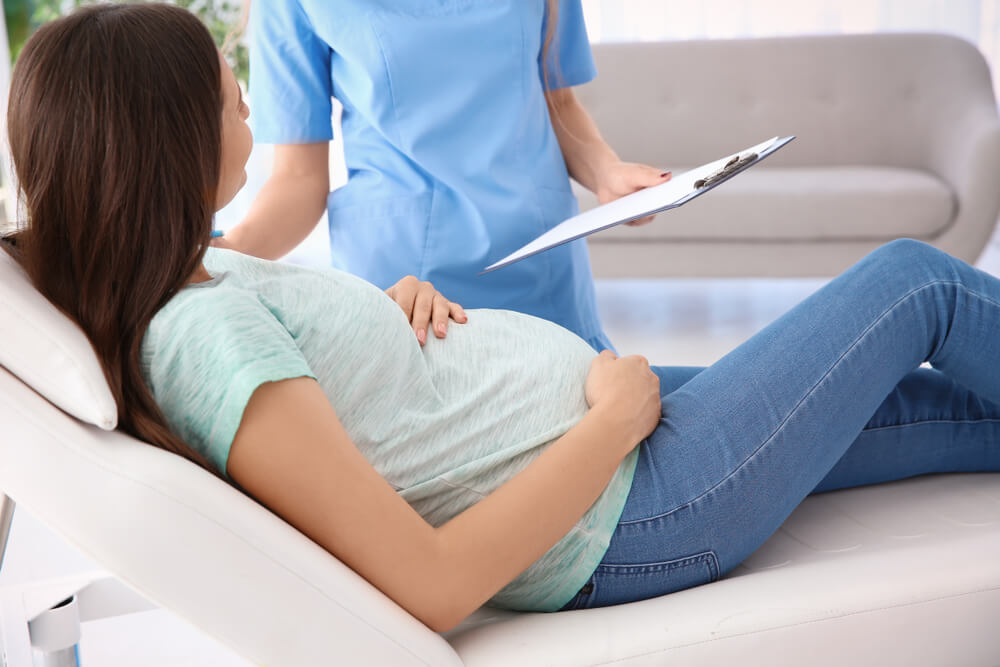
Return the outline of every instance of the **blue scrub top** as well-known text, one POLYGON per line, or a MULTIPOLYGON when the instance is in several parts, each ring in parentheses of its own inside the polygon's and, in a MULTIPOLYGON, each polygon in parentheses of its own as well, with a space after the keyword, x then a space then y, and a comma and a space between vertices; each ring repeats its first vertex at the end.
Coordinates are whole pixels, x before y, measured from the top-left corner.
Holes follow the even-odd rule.
POLYGON ((331 96, 343 105, 341 123, 348 182, 328 197, 332 263, 385 289, 409 273, 432 282, 446 297, 467 307, 512 309, 554 321, 577 333, 597 349, 611 347, 599 323, 587 247, 581 239, 482 276, 477 273, 578 211, 561 151, 551 124, 543 91, 543 70, 548 72, 549 88, 578 85, 592 79, 595 73, 579 0, 560 0, 556 31, 546 64, 540 62, 547 19, 546 0, 268 0, 251 4, 250 95, 255 136, 259 142, 285 144, 321 142, 333 139, 331 96))

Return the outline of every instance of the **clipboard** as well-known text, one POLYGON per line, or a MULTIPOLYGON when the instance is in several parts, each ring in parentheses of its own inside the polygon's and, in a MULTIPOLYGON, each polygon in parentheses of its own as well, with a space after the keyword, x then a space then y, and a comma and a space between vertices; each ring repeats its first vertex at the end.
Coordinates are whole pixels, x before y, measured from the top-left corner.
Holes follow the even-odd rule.
POLYGON ((501 260, 485 268, 479 275, 490 272, 549 249, 620 224, 678 207, 707 192, 766 158, 794 139, 794 135, 781 138, 775 137, 739 152, 716 160, 678 175, 665 183, 641 190, 567 219, 501 260))

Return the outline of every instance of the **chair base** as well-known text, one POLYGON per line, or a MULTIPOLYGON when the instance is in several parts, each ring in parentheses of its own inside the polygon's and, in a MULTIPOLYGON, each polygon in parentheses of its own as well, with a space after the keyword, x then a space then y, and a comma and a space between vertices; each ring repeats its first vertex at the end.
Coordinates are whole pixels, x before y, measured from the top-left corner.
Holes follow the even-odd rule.
POLYGON ((104 572, 95 572, 77 576, 7 588, 0 597, 0 644, 3 648, 3 667, 79 667, 78 645, 82 634, 81 624, 87 622, 155 609, 156 606, 115 578, 104 572))

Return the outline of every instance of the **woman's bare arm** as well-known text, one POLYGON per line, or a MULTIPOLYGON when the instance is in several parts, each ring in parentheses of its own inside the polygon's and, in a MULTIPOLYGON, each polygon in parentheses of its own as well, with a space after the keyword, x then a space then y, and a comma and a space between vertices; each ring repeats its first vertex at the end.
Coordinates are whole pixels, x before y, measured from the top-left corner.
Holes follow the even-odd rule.
MULTIPOLYGON (((318 384, 307 377, 261 385, 250 400, 229 455, 227 472, 248 492, 310 537, 435 631, 451 629, 546 552, 567 533, 605 488, 624 456, 652 429, 649 419, 635 419, 635 408, 620 409, 625 400, 641 404, 632 396, 595 405, 578 425, 555 442, 530 466, 480 502, 437 529, 426 522, 376 472, 351 441, 318 384)), ((641 372, 639 358, 626 358, 633 376, 641 372)))
POLYGON ((272 173, 256 197, 245 219, 237 226, 229 230, 217 245, 267 259, 278 259, 294 249, 315 227, 324 212, 330 188, 329 175, 329 142, 275 146, 272 173))

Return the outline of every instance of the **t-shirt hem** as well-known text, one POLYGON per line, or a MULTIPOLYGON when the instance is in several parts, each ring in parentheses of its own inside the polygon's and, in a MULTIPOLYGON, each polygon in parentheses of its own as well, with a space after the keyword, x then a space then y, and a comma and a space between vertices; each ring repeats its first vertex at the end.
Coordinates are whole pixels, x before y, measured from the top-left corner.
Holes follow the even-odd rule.
POLYGON ((526 590, 523 599, 518 600, 516 595, 508 596, 502 603, 492 600, 486 604, 495 607, 520 611, 543 612, 556 612, 563 608, 578 592, 586 583, 600 564, 607 550, 611 537, 619 522, 630 492, 638 459, 637 448, 624 459, 619 470, 611 483, 616 486, 616 496, 609 503, 596 523, 587 530, 592 536, 589 542, 570 569, 560 569, 559 574, 560 583, 542 596, 532 597, 530 589, 526 590))
POLYGON ((539 611, 548 612, 557 612, 576 596, 579 591, 587 582, 600 564, 607 550, 610 539, 620 520, 631 488, 638 459, 637 450, 633 450, 623 463, 626 468, 619 487, 620 492, 613 505, 607 510, 599 523, 593 529, 594 533, 605 537, 599 549, 588 548, 571 573, 566 576, 558 591, 549 595, 544 603, 539 607, 539 611))

